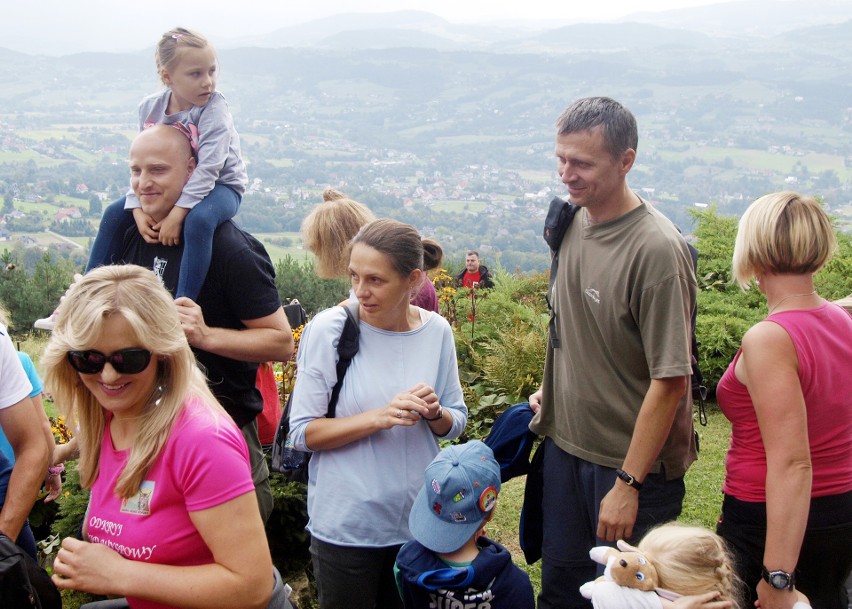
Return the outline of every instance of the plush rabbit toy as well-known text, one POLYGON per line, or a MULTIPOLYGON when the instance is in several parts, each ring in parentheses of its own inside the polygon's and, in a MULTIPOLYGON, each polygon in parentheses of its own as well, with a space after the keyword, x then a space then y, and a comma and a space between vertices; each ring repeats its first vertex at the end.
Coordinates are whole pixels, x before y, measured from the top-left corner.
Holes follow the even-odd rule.
POLYGON ((589 553, 593 561, 606 565, 604 575, 593 581, 585 583, 579 590, 585 598, 591 599, 594 609, 667 609, 680 595, 657 588, 657 572, 653 564, 637 549, 620 539, 617 543, 618 549, 606 546, 598 546, 591 549, 589 553))

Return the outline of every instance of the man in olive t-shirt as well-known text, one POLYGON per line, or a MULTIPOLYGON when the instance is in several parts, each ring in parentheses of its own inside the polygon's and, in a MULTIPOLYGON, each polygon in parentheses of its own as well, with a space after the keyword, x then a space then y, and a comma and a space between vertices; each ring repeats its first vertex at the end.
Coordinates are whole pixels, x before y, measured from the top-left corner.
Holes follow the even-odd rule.
POLYGON ((542 590, 537 603, 540 608, 590 607, 579 593, 579 585, 596 578, 596 565, 588 556, 589 548, 623 539, 638 539, 651 525, 678 517, 684 494, 683 474, 695 457, 689 394, 691 313, 695 306, 696 284, 687 245, 673 224, 629 189, 626 178, 635 161, 638 138, 635 117, 619 103, 608 98, 586 98, 574 102, 557 121, 556 154, 559 174, 573 203, 580 208, 560 245, 558 271, 551 295, 561 347, 548 346, 542 388, 529 399, 537 413, 529 428, 545 437, 543 515, 542 590))

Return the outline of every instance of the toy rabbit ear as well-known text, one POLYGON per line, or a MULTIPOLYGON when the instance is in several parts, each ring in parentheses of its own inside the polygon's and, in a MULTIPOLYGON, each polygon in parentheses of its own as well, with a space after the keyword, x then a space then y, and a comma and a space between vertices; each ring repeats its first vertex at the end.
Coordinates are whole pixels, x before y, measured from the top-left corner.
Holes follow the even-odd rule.
POLYGON ((624 540, 618 540, 617 545, 618 549, 624 552, 631 552, 642 553, 637 548, 630 545, 624 540))

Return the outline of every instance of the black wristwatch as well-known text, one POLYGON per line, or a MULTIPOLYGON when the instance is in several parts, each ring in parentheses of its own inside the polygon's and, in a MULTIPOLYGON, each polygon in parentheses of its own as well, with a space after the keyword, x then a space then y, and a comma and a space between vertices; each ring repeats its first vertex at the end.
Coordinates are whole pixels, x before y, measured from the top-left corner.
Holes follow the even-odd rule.
POLYGON ((620 469, 616 469, 616 473, 617 477, 621 479, 625 484, 639 491, 642 487, 644 485, 640 482, 633 476, 627 473, 623 470, 619 468, 620 469))
POLYGON ((775 589, 793 591, 795 584, 795 575, 782 570, 770 571, 763 565, 761 575, 764 580, 775 589))

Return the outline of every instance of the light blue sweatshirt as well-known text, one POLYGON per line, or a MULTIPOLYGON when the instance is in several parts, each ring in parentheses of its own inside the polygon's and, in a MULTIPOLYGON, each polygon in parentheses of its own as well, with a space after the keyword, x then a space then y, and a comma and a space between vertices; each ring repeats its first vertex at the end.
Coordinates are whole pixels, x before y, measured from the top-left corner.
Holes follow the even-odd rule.
MULTIPOLYGON (((315 451, 310 462, 308 493, 309 533, 322 541, 342 546, 385 547, 404 543, 412 538, 408 528, 408 516, 416 494, 423 485, 425 468, 439 451, 437 439, 425 421, 410 427, 395 426, 335 449, 315 451)), ((443 408, 452 414, 453 424, 445 439, 454 439, 462 433, 468 419, 459 379, 453 334, 448 322, 439 315, 421 311, 422 326, 407 332, 392 332, 378 329, 361 320, 359 349, 344 378, 336 411, 337 419, 385 407, 395 395, 423 382, 432 386, 443 408)), ((305 428, 312 420, 326 415, 330 396, 336 381, 337 346, 346 317, 343 307, 333 307, 318 314, 304 329, 298 352, 297 373, 290 416, 291 436, 297 449, 310 450, 305 441, 305 428)))

